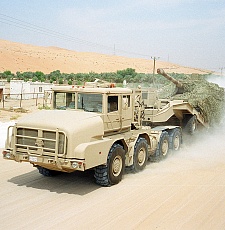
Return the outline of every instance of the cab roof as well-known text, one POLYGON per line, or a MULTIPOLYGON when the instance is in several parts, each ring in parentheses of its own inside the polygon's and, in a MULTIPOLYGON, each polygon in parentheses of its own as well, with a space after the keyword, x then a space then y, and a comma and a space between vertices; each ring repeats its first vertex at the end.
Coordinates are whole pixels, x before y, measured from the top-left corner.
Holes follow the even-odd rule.
POLYGON ((51 89, 54 91, 59 92, 67 92, 74 93, 72 92, 89 93, 93 93, 110 94, 108 93, 116 94, 120 93, 121 94, 129 94, 133 93, 133 90, 128 88, 95 88, 97 87, 93 88, 80 86, 76 86, 72 85, 73 86, 55 86, 51 89))

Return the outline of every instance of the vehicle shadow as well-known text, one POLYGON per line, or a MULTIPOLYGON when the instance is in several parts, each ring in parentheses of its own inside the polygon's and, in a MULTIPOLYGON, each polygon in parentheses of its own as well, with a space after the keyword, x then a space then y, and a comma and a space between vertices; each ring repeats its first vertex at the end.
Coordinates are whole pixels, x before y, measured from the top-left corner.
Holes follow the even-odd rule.
POLYGON ((92 170, 88 170, 84 172, 80 172, 78 171, 71 173, 63 173, 54 177, 46 177, 40 174, 39 174, 37 170, 33 170, 33 171, 14 177, 8 180, 8 182, 16 184, 18 186, 24 186, 36 189, 47 190, 51 192, 55 192, 60 194, 63 193, 73 194, 80 195, 82 196, 92 192, 102 187, 96 184, 95 185, 94 175, 94 171, 92 170))

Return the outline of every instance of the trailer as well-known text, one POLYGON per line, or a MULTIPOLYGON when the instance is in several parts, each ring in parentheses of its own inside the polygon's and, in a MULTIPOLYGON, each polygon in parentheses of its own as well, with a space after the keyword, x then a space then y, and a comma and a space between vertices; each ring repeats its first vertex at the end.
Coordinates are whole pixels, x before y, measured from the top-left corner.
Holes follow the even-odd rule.
MULTIPOLYGON (((179 126, 188 134, 193 135, 198 128, 209 128, 209 125, 205 118, 198 108, 194 108, 188 101, 182 100, 178 100, 162 98, 159 98, 158 93, 156 89, 147 88, 142 90, 142 94, 143 102, 145 108, 144 113, 143 124, 153 127, 169 125, 174 125, 179 126)), ((174 94, 180 94, 184 93, 183 84, 164 72, 166 71, 162 69, 157 69, 157 73, 163 76, 177 86, 176 87, 174 94)))

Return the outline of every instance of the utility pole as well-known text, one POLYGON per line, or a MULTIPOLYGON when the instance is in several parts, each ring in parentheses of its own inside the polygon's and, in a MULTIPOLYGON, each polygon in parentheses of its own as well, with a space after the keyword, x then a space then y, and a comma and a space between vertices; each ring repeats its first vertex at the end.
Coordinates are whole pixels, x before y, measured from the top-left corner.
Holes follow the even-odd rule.
POLYGON ((221 77, 223 74, 223 70, 225 67, 222 67, 218 69, 222 70, 221 71, 221 77))
POLYGON ((155 87, 155 68, 156 60, 157 60, 161 57, 154 57, 156 56, 150 58, 153 59, 153 84, 155 87))

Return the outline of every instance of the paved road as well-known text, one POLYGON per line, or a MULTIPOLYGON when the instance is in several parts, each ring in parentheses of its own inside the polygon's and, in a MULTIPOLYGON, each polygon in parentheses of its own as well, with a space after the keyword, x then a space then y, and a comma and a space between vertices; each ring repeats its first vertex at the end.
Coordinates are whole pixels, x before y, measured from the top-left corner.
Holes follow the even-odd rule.
POLYGON ((187 141, 179 153, 172 154, 164 161, 157 163, 149 163, 143 172, 136 174, 126 174, 120 184, 110 187, 100 187, 94 183, 92 171, 81 173, 63 174, 53 178, 46 178, 39 174, 37 170, 27 163, 18 163, 0 158, 0 229, 99 229, 173 229, 211 229, 225 229, 225 153, 224 132, 220 132, 219 135, 208 136, 200 135, 198 141, 187 141))

